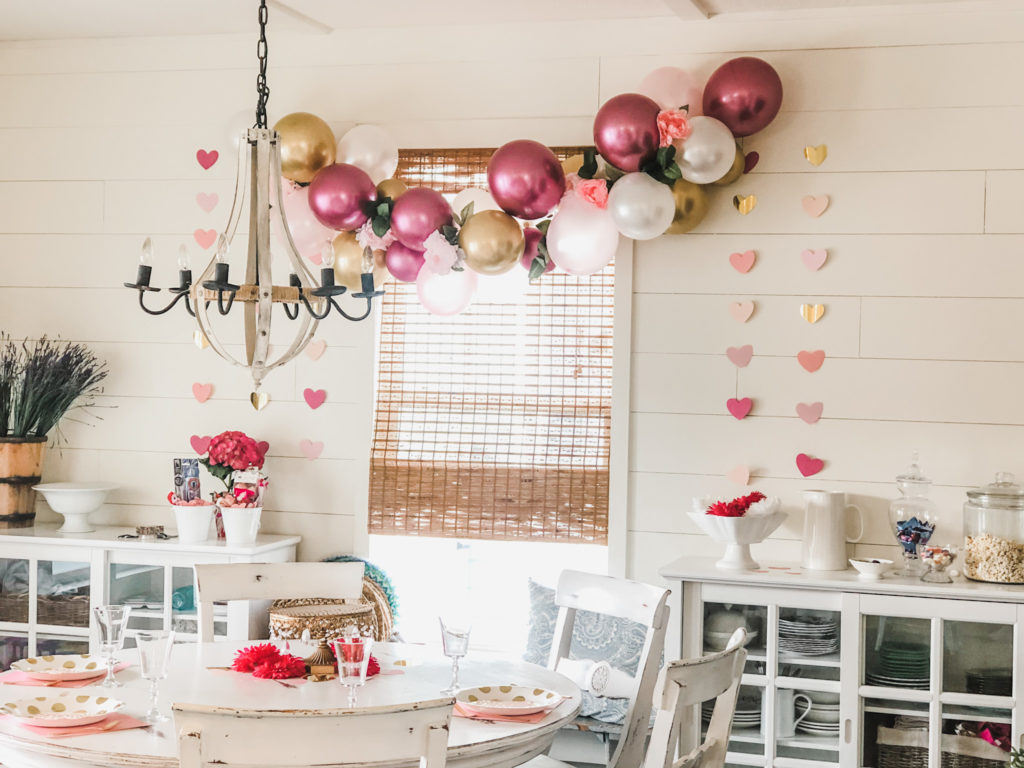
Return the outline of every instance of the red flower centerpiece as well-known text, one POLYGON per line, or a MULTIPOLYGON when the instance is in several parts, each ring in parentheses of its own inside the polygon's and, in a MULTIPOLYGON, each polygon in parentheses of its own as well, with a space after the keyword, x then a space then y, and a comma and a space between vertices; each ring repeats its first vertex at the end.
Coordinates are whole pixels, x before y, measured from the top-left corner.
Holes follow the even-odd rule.
POLYGON ((302 658, 288 654, 283 654, 274 646, 268 643, 262 643, 238 651, 232 665, 233 670, 241 672, 250 673, 255 677, 267 679, 285 679, 305 676, 306 672, 305 662, 302 658))
POLYGON ((777 529, 786 518, 786 513, 780 510, 779 498, 768 497, 756 491, 747 495, 728 500, 712 498, 695 498, 690 516, 694 523, 713 539, 726 545, 725 556, 715 564, 718 568, 734 570, 754 570, 760 568, 750 555, 750 545, 761 542, 777 529))
POLYGON ((235 482, 233 478, 234 472, 253 468, 262 470, 269 444, 265 442, 258 442, 241 431, 225 431, 211 439, 207 453, 200 461, 212 475, 222 481, 229 492, 233 490, 235 482))
POLYGON ((268 482, 267 477, 262 471, 269 444, 263 440, 259 442, 240 431, 226 431, 212 438, 205 456, 200 457, 200 462, 215 477, 225 484, 226 491, 213 495, 214 502, 217 506, 216 518, 219 536, 227 539, 230 546, 253 546, 259 528, 264 492, 268 482))

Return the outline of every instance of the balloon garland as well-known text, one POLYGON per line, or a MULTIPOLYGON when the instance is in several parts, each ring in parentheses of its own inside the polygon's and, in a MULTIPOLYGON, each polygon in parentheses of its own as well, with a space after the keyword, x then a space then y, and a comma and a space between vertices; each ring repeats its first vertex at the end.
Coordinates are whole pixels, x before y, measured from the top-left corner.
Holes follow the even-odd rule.
POLYGON ((386 271, 398 280, 415 284, 420 301, 432 314, 453 315, 470 306, 479 275, 499 275, 521 264, 534 280, 557 267, 572 275, 591 275, 612 261, 621 236, 639 240, 689 232, 701 222, 710 207, 706 187, 732 184, 746 171, 746 158, 736 140, 764 129, 779 112, 783 93, 781 79, 769 63, 754 57, 738 57, 717 68, 703 88, 689 71, 665 66, 647 74, 636 93, 619 94, 603 104, 594 118, 594 147, 561 163, 549 148, 533 140, 514 140, 494 151, 488 166, 488 190, 470 188, 457 193, 451 206, 440 193, 428 188, 410 188, 394 177, 399 157, 397 145, 382 129, 371 125, 357 125, 336 142, 328 125, 317 116, 303 112, 286 115, 273 127, 280 135, 283 175, 292 182, 282 202, 292 237, 301 254, 318 263, 325 254, 332 255, 338 284, 358 290, 360 273, 372 269, 379 280, 386 271))

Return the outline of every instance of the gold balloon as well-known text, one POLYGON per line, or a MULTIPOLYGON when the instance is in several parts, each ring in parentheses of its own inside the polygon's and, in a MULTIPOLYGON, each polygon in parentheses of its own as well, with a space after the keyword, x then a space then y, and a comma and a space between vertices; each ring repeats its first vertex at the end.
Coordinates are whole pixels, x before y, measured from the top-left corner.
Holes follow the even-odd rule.
MULTIPOLYGON (((362 290, 361 277, 363 270, 363 247, 359 245, 354 232, 341 232, 333 241, 333 248, 335 256, 334 270, 336 283, 344 286, 354 293, 362 290)), ((388 275, 385 264, 385 252, 381 250, 376 250, 373 259, 374 263, 373 270, 375 286, 379 289, 388 275)))
POLYGON ((675 200, 676 212, 672 223, 667 230, 666 234, 681 234, 689 232, 701 222, 707 213, 709 206, 707 192, 703 187, 680 178, 672 185, 672 193, 675 200))
POLYGON ((745 156, 738 144, 737 146, 734 161, 728 172, 721 178, 711 183, 716 186, 725 186, 731 184, 737 180, 742 176, 745 165, 745 156))
POLYGON ((309 183, 320 169, 334 163, 336 158, 336 140, 329 126, 321 118, 309 113, 297 112, 283 116, 273 127, 280 134, 279 141, 282 166, 282 174, 285 178, 302 183, 309 183))
POLYGON ((377 186, 378 196, 385 196, 395 200, 408 189, 407 185, 399 179, 395 178, 391 178, 381 181, 377 186))
POLYGON ((563 170, 566 175, 573 173, 577 173, 584 163, 584 154, 575 154, 562 161, 561 165, 563 170))
POLYGON ((520 261, 525 249, 525 238, 519 225, 513 217, 501 211, 489 210, 474 214, 469 218, 460 231, 459 244, 465 253, 467 267, 478 273, 488 275, 497 275, 508 271, 520 261))

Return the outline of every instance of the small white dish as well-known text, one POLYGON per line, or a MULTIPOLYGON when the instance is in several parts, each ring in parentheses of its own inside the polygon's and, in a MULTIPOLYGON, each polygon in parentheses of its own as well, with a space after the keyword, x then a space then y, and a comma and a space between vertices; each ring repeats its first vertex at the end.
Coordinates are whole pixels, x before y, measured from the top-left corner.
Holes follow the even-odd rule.
POLYGON ((850 558, 849 563, 859 572, 860 578, 868 580, 878 580, 882 578, 887 571, 889 571, 893 564, 892 560, 877 558, 850 558))
POLYGON ((58 727, 81 726, 98 722, 124 707, 124 702, 104 696, 95 696, 78 692, 68 692, 59 694, 51 694, 7 702, 0 705, 0 710, 18 722, 37 727, 58 727))
POLYGON ((115 490, 118 486, 104 482, 56 482, 36 485, 32 488, 40 492, 51 509, 64 517, 64 523, 57 533, 92 533, 95 529, 88 519, 88 515, 101 507, 110 491, 115 490))
POLYGON ((456 695, 456 702, 461 708, 474 714, 483 715, 512 716, 532 714, 550 709, 558 705, 563 700, 560 695, 545 689, 511 685, 496 685, 462 689, 456 695))
POLYGON ((79 680, 102 676, 106 673, 105 662, 98 657, 87 654, 77 654, 73 655, 52 655, 22 659, 12 663, 11 668, 21 672, 33 679, 50 682, 79 680))

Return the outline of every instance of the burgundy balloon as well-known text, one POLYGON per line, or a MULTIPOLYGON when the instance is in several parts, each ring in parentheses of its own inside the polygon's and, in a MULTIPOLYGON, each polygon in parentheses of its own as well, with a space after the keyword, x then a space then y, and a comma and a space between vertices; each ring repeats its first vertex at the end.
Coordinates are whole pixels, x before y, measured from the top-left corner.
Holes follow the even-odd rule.
MULTIPOLYGON (((539 243, 543 236, 539 229, 532 227, 524 227, 523 232, 525 240, 525 250, 520 262, 523 268, 530 270, 534 259, 537 256, 539 243)), ((549 259, 545 271, 546 272, 552 271, 555 267, 553 260, 549 259)))
POLYGON ((390 274, 400 281, 409 282, 415 282, 421 269, 426 261, 422 252, 409 248, 400 242, 396 241, 389 246, 385 255, 385 264, 390 274))
POLYGON ((595 118, 593 131, 596 148, 606 161, 625 172, 636 172, 657 153, 660 141, 657 119, 660 107, 654 100, 641 94, 627 93, 610 98, 599 110, 595 118))
POLYGON ((782 104, 783 92, 782 82, 778 74, 770 64, 756 57, 740 57, 726 62, 713 73, 705 86, 703 98, 703 110, 705 115, 718 119, 728 127, 735 137, 749 136, 763 129, 775 118, 782 104))
POLYGON ((318 220, 326 226, 336 230, 352 231, 358 229, 368 218, 366 211, 368 204, 375 200, 377 196, 376 188, 371 179, 365 172, 356 166, 342 163, 328 166, 318 172, 309 186, 308 198, 309 206, 318 220))
POLYGON ((565 175, 560 163, 552 151, 544 145, 532 140, 517 140, 505 144, 493 153, 488 166, 488 183, 491 194, 500 207, 511 215, 528 220, 540 218, 547 214, 557 205, 565 191, 565 175))
POLYGON ((452 218, 450 206, 441 194, 429 188, 413 188, 400 195, 393 205, 391 216, 391 230, 397 240, 411 250, 423 251, 424 242, 429 235, 443 225, 451 222, 452 218))

